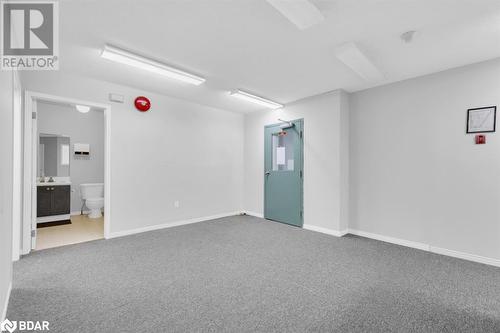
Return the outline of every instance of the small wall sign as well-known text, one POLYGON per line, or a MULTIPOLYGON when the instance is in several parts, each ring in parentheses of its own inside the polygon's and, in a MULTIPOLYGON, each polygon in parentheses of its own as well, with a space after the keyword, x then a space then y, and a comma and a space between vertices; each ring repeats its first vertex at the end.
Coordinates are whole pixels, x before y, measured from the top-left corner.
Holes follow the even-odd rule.
POLYGON ((140 96, 136 98, 134 102, 136 109, 142 112, 145 112, 149 110, 151 106, 151 102, 150 101, 147 97, 141 96, 140 96))
POLYGON ((478 133, 495 132, 496 128, 496 106, 492 106, 488 107, 484 107, 480 108, 469 109, 467 113, 467 133, 478 133))

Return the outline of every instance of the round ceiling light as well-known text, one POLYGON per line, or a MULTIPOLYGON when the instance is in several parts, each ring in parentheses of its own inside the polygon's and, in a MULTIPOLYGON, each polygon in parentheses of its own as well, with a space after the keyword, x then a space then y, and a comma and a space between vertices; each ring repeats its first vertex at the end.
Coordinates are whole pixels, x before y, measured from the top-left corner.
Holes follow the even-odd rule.
POLYGON ((90 106, 82 105, 76 105, 76 109, 80 112, 82 113, 86 113, 90 111, 90 106))

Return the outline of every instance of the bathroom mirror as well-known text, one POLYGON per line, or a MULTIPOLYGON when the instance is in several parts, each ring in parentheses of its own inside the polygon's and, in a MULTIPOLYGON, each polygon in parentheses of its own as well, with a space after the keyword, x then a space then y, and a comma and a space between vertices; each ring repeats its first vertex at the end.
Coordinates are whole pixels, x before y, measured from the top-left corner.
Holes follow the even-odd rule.
POLYGON ((37 177, 70 177, 70 137, 52 134, 45 134, 39 133, 39 141, 37 173, 37 177))

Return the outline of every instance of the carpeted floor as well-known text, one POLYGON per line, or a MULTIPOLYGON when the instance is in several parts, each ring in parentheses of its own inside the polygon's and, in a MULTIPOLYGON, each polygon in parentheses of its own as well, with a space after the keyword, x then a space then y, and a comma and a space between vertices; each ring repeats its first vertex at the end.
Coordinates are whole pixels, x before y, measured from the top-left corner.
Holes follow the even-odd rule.
POLYGON ((500 332, 500 269, 354 236, 338 238, 252 217, 232 217, 109 240, 101 240, 35 252, 15 264, 13 288, 7 316, 10 320, 49 320, 51 332, 254 332, 500 332))

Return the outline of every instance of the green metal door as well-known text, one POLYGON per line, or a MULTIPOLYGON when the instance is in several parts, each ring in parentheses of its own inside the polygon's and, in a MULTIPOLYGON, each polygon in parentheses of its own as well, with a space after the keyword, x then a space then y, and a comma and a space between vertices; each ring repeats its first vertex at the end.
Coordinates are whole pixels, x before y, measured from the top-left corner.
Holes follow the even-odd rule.
POLYGON ((264 218, 300 227, 303 225, 303 120, 302 119, 284 123, 265 126, 265 167, 264 182, 265 186, 264 203, 264 218))

